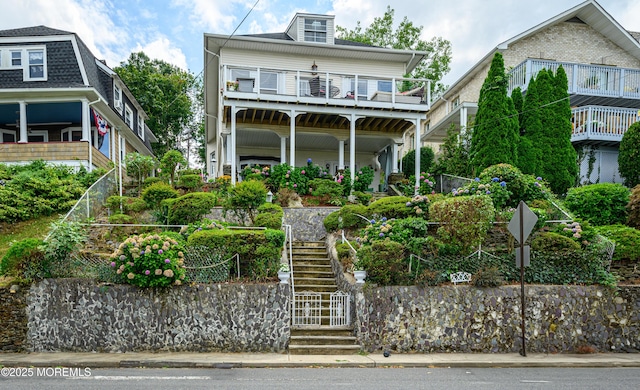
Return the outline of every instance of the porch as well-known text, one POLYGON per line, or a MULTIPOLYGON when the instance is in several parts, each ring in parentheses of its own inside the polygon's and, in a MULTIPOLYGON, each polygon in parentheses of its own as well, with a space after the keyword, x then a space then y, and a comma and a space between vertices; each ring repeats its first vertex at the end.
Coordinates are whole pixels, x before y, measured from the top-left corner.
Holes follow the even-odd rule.
POLYGON ((624 68, 611 66, 575 63, 533 59, 528 59, 512 69, 509 73, 509 82, 508 93, 510 94, 515 88, 520 87, 523 92, 527 89, 530 80, 536 76, 540 70, 545 69, 556 71, 561 64, 568 77, 568 91, 571 96, 571 105, 611 105, 635 108, 640 108, 640 69, 624 68))
POLYGON ((83 166, 86 168, 92 167, 109 168, 111 160, 86 141, 79 141, 77 142, 39 142, 17 143, 0 143, 0 163, 7 164, 22 164, 37 160, 42 160, 54 164, 62 164, 76 167, 83 166))
POLYGON ((600 145, 616 145, 621 141, 624 134, 632 124, 640 120, 640 110, 636 109, 598 106, 585 106, 572 109, 572 119, 573 129, 571 139, 572 143, 596 143, 600 145))

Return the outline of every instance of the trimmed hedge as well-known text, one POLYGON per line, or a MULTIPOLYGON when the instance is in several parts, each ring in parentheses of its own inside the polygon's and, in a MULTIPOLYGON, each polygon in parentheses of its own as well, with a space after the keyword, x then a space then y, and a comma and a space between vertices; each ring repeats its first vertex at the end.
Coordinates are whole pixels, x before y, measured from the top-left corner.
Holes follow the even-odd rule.
POLYGON ((168 205, 168 224, 186 224, 195 222, 201 219, 207 214, 211 212, 212 208, 216 206, 217 201, 217 197, 214 193, 197 192, 187 194, 175 199, 165 200, 168 205))
POLYGON ((405 218, 413 214, 413 209, 406 204, 411 201, 411 197, 399 196, 388 196, 380 199, 370 204, 368 208, 369 215, 376 215, 380 217, 384 217, 391 219, 405 218))
POLYGON ((597 226, 619 224, 624 224, 627 220, 627 214, 626 207, 629 201, 630 193, 629 189, 620 184, 608 183, 598 183, 569 189, 565 201, 566 206, 579 217, 584 219, 597 226))

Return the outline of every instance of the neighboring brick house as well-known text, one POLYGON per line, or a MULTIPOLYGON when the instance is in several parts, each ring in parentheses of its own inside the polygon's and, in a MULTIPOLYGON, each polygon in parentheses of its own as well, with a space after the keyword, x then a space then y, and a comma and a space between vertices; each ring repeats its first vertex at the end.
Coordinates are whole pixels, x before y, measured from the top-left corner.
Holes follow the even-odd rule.
MULTIPOLYGON (((275 165, 285 162, 294 166, 306 166, 308 158, 334 172, 349 167, 353 176, 359 167, 370 166, 376 169, 373 188, 380 182, 380 174, 398 172, 399 151, 405 142, 404 135, 407 130, 423 127, 429 105, 429 81, 403 79, 428 53, 375 47, 335 38, 334 15, 296 14, 285 33, 231 36, 204 34, 207 173, 213 177, 230 174, 234 183, 242 168, 248 164, 275 165)), ((403 146, 414 149, 415 144, 403 146)))
POLYGON ((556 70, 561 63, 567 73, 573 117, 574 129, 571 140, 575 147, 585 156, 580 163, 580 182, 622 182, 618 170, 617 158, 619 145, 624 133, 631 124, 639 120, 640 110, 640 33, 627 31, 617 22, 596 1, 588 0, 500 44, 449 88, 443 95, 433 102, 428 118, 427 128, 422 137, 423 142, 437 146, 443 139, 451 124, 463 130, 472 123, 476 113, 478 96, 495 52, 501 52, 510 78, 509 93, 518 86, 526 93, 528 82, 542 68, 556 70))
POLYGON ((23 164, 35 160, 78 167, 83 166, 91 171, 94 167, 108 167, 119 162, 126 153, 135 151, 145 155, 152 155, 151 142, 158 141, 145 124, 147 116, 120 78, 103 62, 95 58, 79 37, 74 33, 41 26, 0 31, 0 163, 11 164, 23 164), (96 121, 104 126, 96 127, 96 121))

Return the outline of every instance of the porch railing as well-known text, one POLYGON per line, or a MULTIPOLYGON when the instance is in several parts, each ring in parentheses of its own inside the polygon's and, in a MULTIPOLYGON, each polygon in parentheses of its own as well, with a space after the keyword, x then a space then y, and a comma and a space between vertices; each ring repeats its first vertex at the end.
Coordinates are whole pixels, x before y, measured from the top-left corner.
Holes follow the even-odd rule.
POLYGON ((589 140, 604 141, 621 141, 625 133, 632 124, 640 120, 640 110, 614 107, 592 106, 585 106, 572 109, 572 114, 573 130, 571 138, 572 142, 589 140))
POLYGON ((388 77, 368 74, 354 74, 330 72, 321 72, 295 69, 251 67, 227 64, 223 66, 222 92, 225 97, 232 98, 246 98, 254 96, 261 99, 289 99, 293 101, 327 101, 358 102, 383 103, 387 105, 416 105, 428 107, 430 100, 430 81, 425 79, 401 78, 388 77))
POLYGON ((568 81, 568 93, 573 94, 640 99, 640 69, 623 68, 610 66, 563 62, 544 60, 528 59, 512 69, 509 73, 509 94, 518 87, 525 91, 531 79, 535 77, 543 69, 551 70, 555 73, 561 64, 567 75, 568 81))

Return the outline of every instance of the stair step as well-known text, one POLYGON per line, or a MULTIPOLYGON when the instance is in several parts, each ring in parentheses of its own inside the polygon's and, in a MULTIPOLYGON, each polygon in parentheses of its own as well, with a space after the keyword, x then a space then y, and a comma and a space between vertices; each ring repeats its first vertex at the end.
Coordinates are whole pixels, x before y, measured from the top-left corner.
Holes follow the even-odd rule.
POLYGON ((308 336, 303 335, 301 336, 291 336, 289 346, 294 345, 351 345, 351 346, 355 345, 356 340, 356 336, 308 336))
POLYGON ((291 335, 294 336, 312 336, 310 337, 327 335, 336 336, 353 336, 353 326, 291 326, 291 335))
POLYGON ((329 293, 337 291, 337 287, 335 284, 331 285, 304 284, 299 284, 295 278, 294 280, 294 286, 297 292, 311 291, 312 292, 324 292, 329 293))
POLYGON ((361 349, 360 345, 352 345, 289 345, 289 353, 295 355, 330 355, 353 354, 358 353, 361 349))

